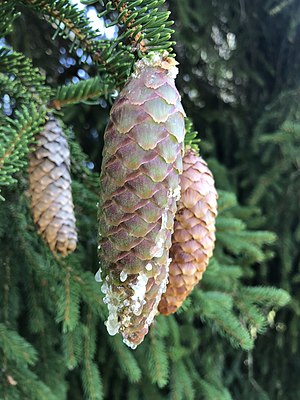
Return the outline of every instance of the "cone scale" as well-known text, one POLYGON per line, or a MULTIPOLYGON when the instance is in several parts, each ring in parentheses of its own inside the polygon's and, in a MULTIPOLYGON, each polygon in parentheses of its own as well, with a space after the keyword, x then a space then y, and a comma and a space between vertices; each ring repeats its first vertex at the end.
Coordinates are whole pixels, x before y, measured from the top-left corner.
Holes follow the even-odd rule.
POLYGON ((70 161, 70 154, 67 141, 64 135, 62 128, 57 120, 53 116, 49 116, 47 123, 41 133, 37 136, 35 148, 30 154, 29 159, 29 193, 31 200, 31 205, 34 221, 36 223, 37 229, 54 254, 65 256, 75 250, 77 242, 77 235, 75 223, 74 209, 71 190, 70 161))
POLYGON ((207 267, 210 258, 213 252, 215 241, 215 220, 217 213, 217 195, 212 174, 208 168, 206 163, 193 149, 188 149, 185 153, 183 160, 183 172, 180 179, 181 191, 181 197, 176 214, 170 254, 172 261, 170 265, 169 280, 166 292, 163 295, 159 305, 159 313, 166 315, 176 312, 186 298, 200 280, 207 267))
POLYGON ((111 111, 110 118, 105 134, 102 166, 100 180, 99 225, 99 254, 101 267, 95 278, 102 281, 101 290, 105 294, 104 301, 108 307, 109 315, 106 324, 108 333, 114 336, 118 331, 122 334, 124 343, 133 348, 142 342, 155 315, 162 294, 166 288, 170 260, 169 253, 176 209, 176 202, 180 196, 179 175, 182 171, 182 154, 184 134, 184 113, 174 81, 174 64, 157 59, 153 61, 140 61, 137 65, 136 71, 121 92, 111 111))

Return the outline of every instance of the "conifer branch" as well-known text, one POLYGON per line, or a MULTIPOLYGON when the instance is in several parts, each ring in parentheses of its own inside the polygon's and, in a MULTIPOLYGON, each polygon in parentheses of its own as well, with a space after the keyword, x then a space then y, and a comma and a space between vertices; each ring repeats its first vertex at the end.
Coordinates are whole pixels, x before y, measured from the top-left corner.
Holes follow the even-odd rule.
POLYGON ((41 109, 38 110, 35 105, 32 104, 29 108, 23 106, 20 111, 16 111, 14 119, 7 117, 5 120, 5 125, 0 126, 0 185, 8 185, 17 181, 13 178, 13 174, 20 170, 26 163, 25 156, 29 150, 29 144, 33 142, 33 137, 40 129, 45 120, 45 110, 41 109))
POLYGON ((35 350, 31 345, 15 332, 7 328, 5 324, 0 323, 0 348, 9 360, 25 363, 24 364, 32 365, 36 362, 37 358, 37 354, 35 350))
MULTIPOLYGON (((41 105, 45 104, 51 92, 51 89, 45 85, 45 77, 41 75, 40 71, 32 65, 32 62, 21 53, 13 51, 11 48, 5 46, 0 49, 0 72, 3 81, 6 78, 7 89, 12 91, 17 99, 24 99, 28 101, 33 101, 38 104, 41 105)), ((0 88, 3 90, 4 86, 0 88)))
POLYGON ((168 383, 169 371, 169 361, 167 355, 166 349, 163 341, 156 337, 154 330, 153 328, 150 333, 150 347, 148 357, 148 363, 151 374, 150 378, 153 383, 157 383, 158 387, 163 388, 168 383))
POLYGON ((228 392, 224 386, 224 388, 220 388, 217 386, 215 380, 216 380, 215 376, 211 381, 208 381, 206 376, 206 380, 199 378, 197 381, 199 388, 197 389, 202 392, 205 399, 210 400, 220 399, 229 400, 233 400, 232 396, 228 392))
POLYGON ((178 375, 177 365, 174 363, 172 363, 172 366, 170 376, 170 385, 171 391, 170 396, 170 400, 182 400, 183 398, 183 389, 179 378, 178 375))
POLYGON ((66 350, 67 348, 66 354, 67 352, 67 361, 69 369, 71 369, 71 370, 77 365, 77 361, 75 355, 74 347, 73 332, 68 332, 68 333, 64 335, 64 339, 66 350))
POLYGON ((227 312, 223 309, 219 308, 214 310, 212 314, 205 314, 200 318, 206 319, 217 329, 220 334, 224 336, 229 340, 233 347, 240 347, 245 350, 249 350, 252 349, 254 344, 249 332, 246 328, 242 326, 239 320, 231 312, 227 312))
POLYGON ((68 0, 56 0, 50 5, 46 0, 19 0, 24 4, 37 10, 56 27, 56 34, 60 34, 72 41, 72 48, 81 46, 98 66, 99 72, 108 74, 106 81, 113 84, 115 88, 120 88, 131 72, 134 61, 153 51, 167 51, 172 57, 172 45, 176 42, 170 41, 173 30, 169 28, 174 22, 168 20, 170 13, 166 11, 159 11, 159 8, 166 0, 154 0, 150 3, 146 0, 137 0, 129 3, 122 0, 115 0, 107 2, 102 16, 113 11, 119 12, 117 18, 111 25, 117 24, 122 32, 117 38, 111 41, 105 39, 94 40, 101 33, 93 31, 83 13, 74 6, 69 4, 68 0))
MULTIPOLYGON (((248 393, 247 381, 242 375, 240 390, 238 379, 242 373, 243 352, 234 353, 220 335, 225 336, 234 347, 251 348, 257 333, 262 332, 278 307, 286 304, 289 298, 286 292, 267 287, 244 287, 243 277, 249 282, 260 262, 270 256, 264 248, 275 240, 273 233, 256 230, 261 214, 253 213, 252 207, 240 207, 233 192, 219 191, 218 239, 214 254, 202 283, 194 291, 179 313, 166 318, 159 316, 142 347, 134 352, 126 348, 119 338, 109 338, 97 324, 107 318, 98 286, 93 276, 98 266, 96 255, 97 241, 95 227, 99 180, 87 167, 88 158, 84 156, 75 137, 71 134, 73 194, 78 216, 78 226, 82 239, 77 252, 69 258, 68 265, 62 265, 53 257, 34 232, 22 181, 11 190, 5 188, 7 201, 0 206, 0 258, 4 254, 5 263, 0 273, 0 358, 3 362, 0 368, 0 395, 5 399, 55 400, 69 397, 99 400, 103 397, 162 400, 167 396, 174 400, 205 398, 231 400, 228 387, 235 385, 233 396, 242 397, 241 390, 251 400, 258 398, 248 393), (16 331, 25 317, 28 323, 21 336, 16 331), (99 369, 103 370, 103 389, 99 369)), ((44 123, 46 106, 58 109, 84 101, 97 103, 99 96, 113 97, 113 90, 120 88, 132 71, 135 61, 148 56, 153 51, 172 51, 170 15, 162 9, 165 0, 125 0, 97 1, 97 10, 102 4, 103 12, 98 15, 118 26, 118 35, 111 41, 96 37, 96 33, 89 25, 87 18, 66 0, 0 0, 0 36, 11 32, 12 20, 18 16, 14 5, 22 3, 41 15, 56 31, 54 36, 60 35, 69 41, 71 50, 78 47, 91 56, 97 70, 97 77, 59 88, 55 91, 48 88, 43 77, 22 54, 0 47, 0 95, 3 99, 3 110, 0 114, 0 157, 6 155, 0 174, 6 185, 14 182, 14 171, 20 171, 35 135, 44 123)), ((255 128, 255 142, 260 155, 243 178, 241 158, 237 177, 243 179, 254 191, 258 180, 258 189, 269 193, 257 196, 256 200, 271 209, 270 222, 286 232, 289 228, 286 220, 274 220, 275 194, 291 191, 291 196, 284 197, 282 208, 298 195, 298 187, 292 185, 292 190, 281 184, 293 166, 289 179, 298 179, 299 159, 297 148, 299 134, 283 126, 273 134, 260 135, 274 128, 277 118, 272 107, 268 121, 255 128), (260 162, 265 166, 261 182, 256 165, 260 162), (269 175, 270 159, 277 160, 277 171, 272 170, 269 175), (266 187, 264 177, 273 182, 266 187)), ((207 67, 214 78, 207 86, 216 86, 215 75, 224 77, 231 62, 218 72, 213 53, 208 51, 206 62, 196 50, 203 33, 195 29, 197 41, 191 41, 196 23, 202 24, 207 15, 198 12, 198 4, 194 1, 174 2, 180 17, 178 32, 184 24, 189 33, 183 32, 196 56, 186 60, 188 78, 181 88, 186 94, 196 87, 200 63, 200 73, 207 67), (188 10, 185 22, 179 14, 182 9, 188 10)), ((226 144, 228 107, 226 113, 212 112, 201 126, 222 121, 225 135, 212 135, 218 154, 235 149, 238 141, 226 144)), ((298 245, 289 231, 279 245, 284 248, 282 257, 286 287, 294 260, 292 252, 298 245)), ((220 33, 226 41, 231 19, 224 23, 227 11, 222 7, 206 5, 214 21, 220 17, 220 33)), ((226 174, 226 168, 215 162, 215 176, 222 188, 230 188, 232 180, 226 174)), ((253 76, 244 71, 237 89, 244 94, 244 82, 254 82, 254 75, 263 83, 263 74, 257 73, 254 62, 253 76)), ((187 122, 185 145, 198 147, 198 135, 187 122)), ((243 107, 248 101, 266 98, 269 81, 262 96, 250 92, 238 106, 243 107)), ((296 213, 293 208, 285 215, 292 221, 297 237, 296 213)), ((233 125, 244 127, 235 107, 233 125)), ((17 30, 12 33, 19 49, 23 47, 17 30)), ((49 68, 49 81, 56 82, 57 73, 49 68)), ((242 62, 242 35, 236 38, 242 62)), ((240 144, 247 146, 247 125, 240 144)), ((32 46, 32 57, 38 62, 37 47, 32 46)), ((24 12, 24 21, 30 22, 32 15, 24 12)), ((293 77, 288 68, 289 80, 284 83, 292 84, 293 77)), ((224 82, 235 86, 235 77, 224 82)), ((255 384, 251 364, 249 378, 255 384)), ((291 20, 290 24, 292 32, 298 25, 291 20)), ((58 52, 54 51, 52 61, 57 62, 58 52)), ((259 44, 263 46, 263 36, 259 31, 259 44)), ((298 313, 296 300, 290 307, 298 313)), ((255 106, 255 115, 265 108, 255 106)), ((240 191, 245 193, 243 183, 238 182, 240 191)), ((209 109, 210 101, 203 95, 203 99, 209 109)), ((268 370, 263 358, 260 353, 261 364, 268 370)), ((272 363, 272 373, 280 362, 272 363)), ((238 147, 240 157, 244 148, 238 147)), ((249 8, 249 27, 252 13, 249 8)), ((300 280, 296 274, 294 285, 300 280)), ((246 158, 248 162, 251 156, 249 151, 246 158)), ((289 0, 279 0, 285 5, 289 0)), ((212 27, 208 24, 209 36, 212 27)))
POLYGON ((89 309, 86 316, 86 325, 84 328, 84 332, 83 351, 84 355, 83 359, 82 376, 82 380, 84 391, 88 399, 93 400, 102 400, 103 396, 103 392, 101 379, 98 368, 93 361, 94 354, 95 350, 95 343, 93 339, 95 339, 95 327, 92 320, 93 313, 89 309))
POLYGON ((59 290, 59 296, 57 300, 57 311, 56 322, 62 322, 63 328, 63 332, 66 333, 75 329, 78 324, 80 309, 79 311, 80 303, 80 292, 78 282, 74 281, 73 276, 74 272, 70 267, 66 266, 65 269, 62 264, 62 269, 64 284, 59 290))
POLYGON ((150 2, 146 0, 137 0, 132 2, 124 0, 113 0, 107 3, 107 9, 110 4, 116 9, 119 14, 114 24, 118 24, 123 32, 122 39, 128 40, 131 46, 132 51, 137 53, 138 57, 141 58, 151 51, 159 51, 166 50, 171 56, 172 50, 172 46, 175 42, 169 41, 174 31, 168 27, 173 24, 173 21, 168 21, 170 12, 166 11, 159 11, 159 7, 162 6, 165 0, 154 0, 150 2))
POLYGON ((65 305, 64 322, 66 324, 68 324, 70 320, 70 270, 68 269, 66 273, 65 282, 65 305))
POLYGON ((65 106, 99 98, 99 97, 103 96, 107 97, 111 89, 110 90, 109 86, 98 77, 94 77, 80 82, 75 84, 71 84, 65 85, 58 87, 57 91, 54 97, 50 102, 49 107, 54 108, 58 110, 65 106))
MULTIPOLYGON (((70 4, 68 0, 57 0, 49 4, 49 2, 44 0, 19 0, 24 4, 36 10, 57 29, 53 38, 60 35, 72 42, 71 50, 81 47, 91 58, 98 67, 100 72, 106 74, 106 83, 116 88, 116 81, 120 84, 126 80, 129 75, 132 62, 128 49, 120 42, 116 40, 112 41, 104 39, 94 39, 102 34, 89 27, 89 22, 86 18, 83 12, 78 10, 75 6, 70 4)), ((52 106, 56 107, 55 102, 52 106)))
POLYGON ((241 294, 243 299, 254 303, 259 304, 267 306, 273 306, 282 307, 289 303, 291 299, 290 295, 284 290, 271 287, 264 287, 257 286, 253 287, 245 287, 241 289, 241 294))
POLYGON ((49 388, 49 387, 44 384, 36 374, 31 371, 27 368, 26 369, 22 368, 23 370, 15 369, 15 377, 19 387, 21 388, 21 398, 26 398, 32 400, 56 400, 57 398, 49 388))
MULTIPOLYGON (((119 16, 118 21, 124 26, 125 26, 130 30, 137 25, 136 18, 134 17, 136 14, 135 12, 134 15, 132 10, 128 9, 128 4, 122 0, 111 0, 112 3, 119 12, 119 16)), ((138 26, 133 33, 132 30, 129 34, 129 39, 131 43, 132 48, 141 53, 141 54, 145 53, 147 49, 146 46, 145 41, 142 36, 141 31, 140 33, 141 26, 138 26)))
POLYGON ((110 338, 109 342, 113 350, 116 354, 119 361, 119 365, 125 376, 127 376, 130 382, 135 383, 140 381, 142 374, 142 372, 137 362, 130 349, 124 346, 120 338, 110 338))
MULTIPOLYGON (((83 301, 87 304, 95 315, 99 315, 103 320, 105 317, 105 309, 102 298, 99 295, 99 288, 97 283, 93 275, 89 272, 85 272, 78 275, 77 274, 72 277, 74 281, 79 284, 81 293, 81 297, 83 301)), ((82 192, 82 186, 81 188, 81 194, 82 192)))
POLYGON ((65 333, 63 336, 63 347, 66 360, 68 369, 72 370, 77 366, 82 355, 81 341, 82 339, 82 325, 80 324, 77 328, 70 332, 65 333))
MULTIPOLYGON (((249 327, 250 329, 250 333, 254 328, 255 332, 261 333, 265 332, 265 331, 267 327, 267 322, 266 318, 256 305, 251 304, 251 302, 243 301, 241 296, 241 299, 236 301, 236 305, 240 311, 241 313, 242 318, 249 327)), ((255 336, 254 339, 256 338, 255 336)))
POLYGON ((185 129, 186 131, 184 140, 185 146, 188 146, 194 149, 198 152, 199 152, 199 144, 201 140, 197 131, 195 131, 193 125, 192 121, 188 118, 186 118, 185 121, 185 129))
POLYGON ((57 0, 50 3, 44 0, 19 0, 24 4, 33 8, 40 12, 44 17, 49 19, 52 24, 56 27, 57 33, 61 31, 66 37, 70 38, 70 33, 73 33, 73 41, 77 46, 81 45, 90 55, 92 59, 95 63, 105 63, 105 60, 101 58, 101 53, 97 47, 95 37, 99 36, 100 32, 94 31, 89 27, 89 23, 82 12, 77 9, 76 6, 70 4, 68 0, 57 0))
POLYGON ((4 1, 2 0, 1 4, 0 13, 0 38, 1 38, 9 34, 12 30, 13 26, 13 22, 19 17, 20 13, 16 13, 15 9, 15 5, 16 1, 12 0, 8 1, 4 1))

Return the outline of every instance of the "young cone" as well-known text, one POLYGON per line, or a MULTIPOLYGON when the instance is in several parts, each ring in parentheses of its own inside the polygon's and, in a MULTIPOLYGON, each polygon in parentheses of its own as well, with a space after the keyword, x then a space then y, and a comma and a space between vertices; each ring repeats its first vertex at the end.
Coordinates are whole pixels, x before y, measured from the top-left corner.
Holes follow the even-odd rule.
POLYGON ((118 331, 122 334, 124 343, 133 348, 142 342, 157 311, 158 304, 167 284, 169 260, 168 256, 171 243, 177 199, 180 194, 179 175, 182 171, 182 145, 184 137, 184 113, 174 81, 174 66, 167 61, 155 59, 151 61, 140 61, 137 65, 136 72, 121 92, 111 111, 110 120, 104 136, 105 141, 101 174, 100 178, 101 188, 99 207, 99 254, 102 269, 96 275, 97 280, 103 280, 102 291, 105 295, 104 302, 108 304, 109 315, 106 324, 109 335, 115 335, 118 331))
POLYGON ((38 136, 34 151, 30 154, 29 161, 29 192, 31 199, 31 206, 34 220, 37 226, 38 231, 47 243, 53 253, 57 253, 63 256, 67 256, 71 252, 75 250, 77 242, 77 236, 75 224, 74 208, 72 199, 70 170, 70 154, 67 141, 64 135, 62 128, 57 120, 52 116, 50 116, 43 130, 38 136))
POLYGON ((213 252, 215 240, 215 220, 217 213, 217 193, 214 184, 214 180, 211 172, 208 168, 206 163, 193 149, 188 149, 183 159, 183 172, 180 179, 181 191, 181 197, 175 219, 174 230, 170 255, 172 259, 170 266, 169 281, 166 292, 163 295, 159 305, 159 313, 166 315, 173 313, 178 309, 194 287, 200 280, 208 264, 210 258, 213 252))

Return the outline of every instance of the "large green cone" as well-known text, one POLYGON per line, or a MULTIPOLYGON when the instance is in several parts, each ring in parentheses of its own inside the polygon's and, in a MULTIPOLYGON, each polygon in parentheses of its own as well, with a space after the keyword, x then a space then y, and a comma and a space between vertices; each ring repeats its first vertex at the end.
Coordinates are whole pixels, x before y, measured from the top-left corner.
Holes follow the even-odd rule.
POLYGON ((169 252, 176 208, 176 201, 180 194, 179 175, 182 171, 182 153, 184 134, 184 113, 169 63, 164 61, 160 66, 150 66, 140 61, 137 71, 124 88, 111 110, 110 120, 105 133, 105 141, 101 174, 100 178, 101 188, 99 207, 99 252, 101 269, 97 277, 103 280, 102 290, 106 295, 104 299, 108 306, 109 316, 106 324, 109 334, 121 333, 126 344, 133 348, 142 342, 155 315, 162 294, 165 290, 168 278, 169 252))

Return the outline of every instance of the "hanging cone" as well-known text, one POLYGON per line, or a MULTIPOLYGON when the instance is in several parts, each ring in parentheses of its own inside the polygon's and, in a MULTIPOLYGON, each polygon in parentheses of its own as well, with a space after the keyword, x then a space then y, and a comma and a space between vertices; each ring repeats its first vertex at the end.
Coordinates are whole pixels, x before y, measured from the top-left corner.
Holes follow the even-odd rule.
POLYGON ((38 135, 34 151, 30 154, 29 161, 29 192, 31 199, 31 206, 34 220, 37 226, 38 231, 49 246, 52 252, 66 256, 75 250, 77 241, 77 235, 75 225, 75 220, 71 189, 70 164, 70 154, 67 141, 64 135, 62 128, 57 120, 52 116, 50 116, 42 132, 38 135))
POLYGON ((102 168, 100 177, 101 191, 99 206, 99 254, 102 271, 96 274, 96 280, 103 279, 102 290, 105 294, 104 301, 108 305, 109 315, 106 325, 109 334, 113 335, 118 332, 122 334, 124 343, 134 349, 142 341, 157 311, 157 307, 167 282, 169 261, 168 255, 171 243, 177 199, 180 194, 179 175, 182 171, 182 145, 184 137, 184 113, 174 81, 174 64, 157 59, 150 64, 149 60, 138 62, 135 74, 126 85, 111 110, 110 120, 105 132, 102 168))
POLYGON ((217 213, 217 195, 212 174, 208 168, 206 163, 193 149, 187 150, 183 159, 183 172, 180 179, 181 191, 181 197, 175 219, 174 232, 172 238, 172 246, 170 252, 170 256, 172 260, 170 267, 169 282, 166 291, 163 295, 159 305, 159 313, 166 315, 173 313, 178 309, 194 287, 200 280, 207 267, 210 258, 213 252, 215 241, 215 220, 217 213))

